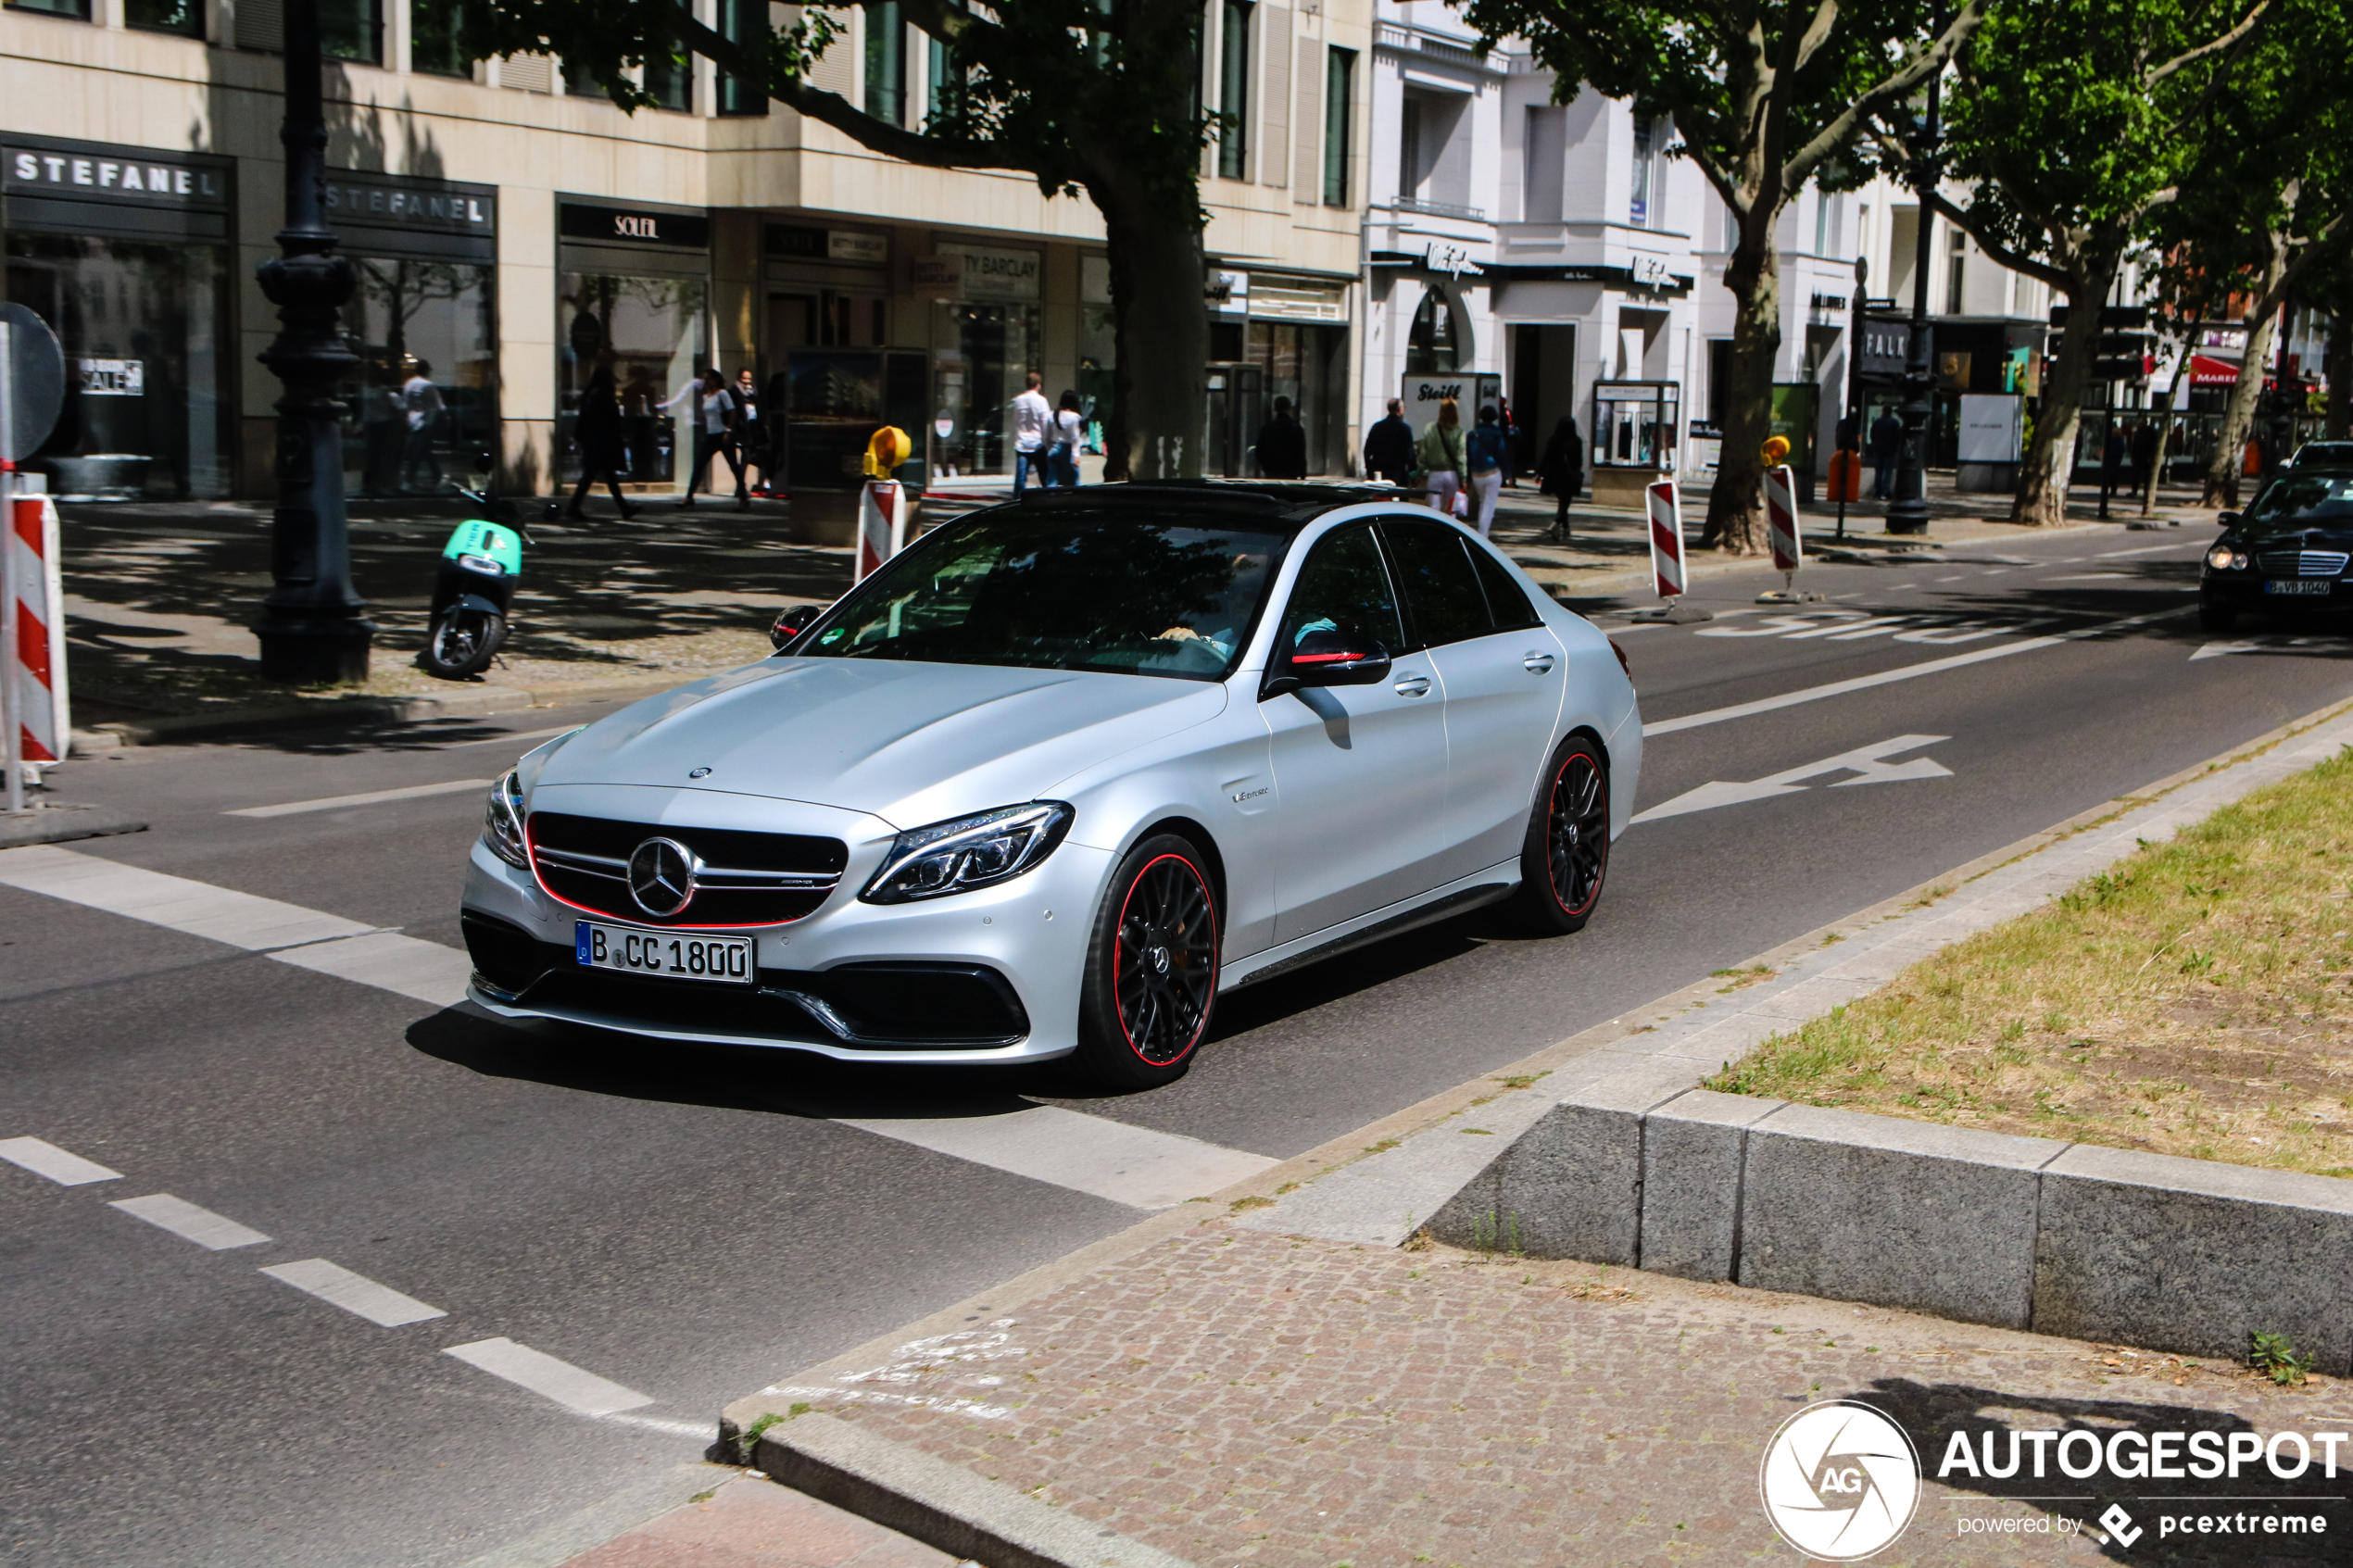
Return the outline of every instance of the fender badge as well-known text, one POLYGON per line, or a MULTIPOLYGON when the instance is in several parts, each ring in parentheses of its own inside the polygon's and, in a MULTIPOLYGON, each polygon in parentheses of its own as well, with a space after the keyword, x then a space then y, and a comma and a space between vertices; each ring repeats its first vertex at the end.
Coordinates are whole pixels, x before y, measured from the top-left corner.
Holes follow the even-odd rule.
POLYGON ((691 779, 700 779, 708 776, 713 771, 709 766, 702 766, 691 770, 687 776, 691 779))

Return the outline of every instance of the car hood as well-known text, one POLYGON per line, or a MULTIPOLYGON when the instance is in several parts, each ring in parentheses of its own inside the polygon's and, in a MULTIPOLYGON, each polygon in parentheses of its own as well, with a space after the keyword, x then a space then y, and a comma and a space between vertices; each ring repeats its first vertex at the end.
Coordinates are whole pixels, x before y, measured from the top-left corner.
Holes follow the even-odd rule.
POLYGON ((846 659, 777 659, 672 690, 609 716, 570 738, 548 758, 532 784, 636 784, 757 795, 870 813, 901 829, 1040 797, 1084 768, 1216 716, 1227 701, 1220 684, 1122 674, 846 659))

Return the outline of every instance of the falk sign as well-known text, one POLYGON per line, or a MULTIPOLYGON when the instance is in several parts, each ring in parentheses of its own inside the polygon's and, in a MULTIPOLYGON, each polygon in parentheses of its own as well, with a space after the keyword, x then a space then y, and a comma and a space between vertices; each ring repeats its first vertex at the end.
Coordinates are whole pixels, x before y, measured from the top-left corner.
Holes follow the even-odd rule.
POLYGON ((1436 421, 1441 402, 1450 398, 1457 403, 1462 424, 1466 429, 1474 424, 1480 407, 1499 407, 1504 379, 1498 374, 1464 373, 1454 374, 1408 375, 1402 380, 1400 395, 1405 418, 1418 433, 1436 421))

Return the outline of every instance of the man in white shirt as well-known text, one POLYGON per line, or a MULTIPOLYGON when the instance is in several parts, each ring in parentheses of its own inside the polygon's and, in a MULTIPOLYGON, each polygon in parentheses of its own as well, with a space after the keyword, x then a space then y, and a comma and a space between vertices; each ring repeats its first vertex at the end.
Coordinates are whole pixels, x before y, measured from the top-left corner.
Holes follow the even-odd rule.
POLYGON ((427 493, 440 489, 443 474, 433 445, 447 404, 431 376, 431 363, 420 358, 413 360, 412 375, 403 383, 400 399, 408 428, 407 444, 396 487, 407 492, 410 474, 422 464, 428 471, 427 493))
POLYGON ((1047 432, 1052 420, 1052 409, 1041 392, 1042 376, 1034 370, 1026 374, 1026 390, 1013 401, 1015 462, 1015 492, 1017 495, 1026 488, 1033 464, 1038 468, 1041 486, 1051 484, 1045 445, 1047 432))

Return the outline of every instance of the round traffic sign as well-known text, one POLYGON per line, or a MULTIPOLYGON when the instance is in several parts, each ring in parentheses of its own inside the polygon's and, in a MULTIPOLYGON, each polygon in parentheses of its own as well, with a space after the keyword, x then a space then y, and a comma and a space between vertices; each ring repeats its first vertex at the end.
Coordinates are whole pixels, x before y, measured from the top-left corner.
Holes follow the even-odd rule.
POLYGON ((0 321, 10 327, 7 373, 10 378, 9 399, 11 435, 6 456, 21 458, 36 450, 49 437, 60 411, 64 392, 64 361, 58 341, 48 324, 30 308, 17 302, 0 303, 0 321))

